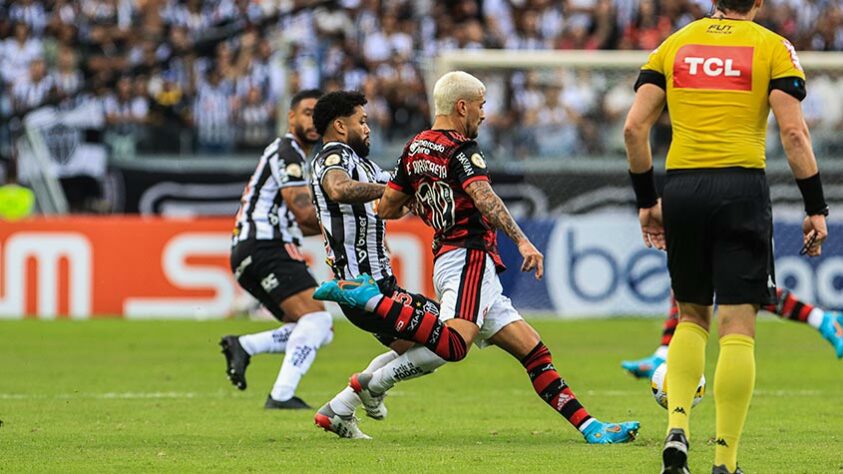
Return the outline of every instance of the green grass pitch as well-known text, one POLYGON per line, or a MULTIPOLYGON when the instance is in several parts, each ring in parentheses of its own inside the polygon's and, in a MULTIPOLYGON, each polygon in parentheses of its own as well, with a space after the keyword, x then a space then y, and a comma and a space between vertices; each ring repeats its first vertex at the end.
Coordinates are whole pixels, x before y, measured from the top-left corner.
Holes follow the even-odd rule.
MULTIPOLYGON (((440 369, 437 374, 398 385, 387 399, 389 417, 382 423, 362 417, 361 428, 376 439, 370 441, 342 440, 313 426, 312 411, 278 412, 261 408, 282 360, 280 354, 254 357, 248 373, 249 390, 240 393, 228 383, 217 343, 221 335, 268 329, 273 323, 241 321, 191 322, 133 322, 121 321, 57 322, 19 321, 0 324, 0 472, 266 472, 289 473, 330 472, 473 472, 656 473, 660 465, 660 449, 666 425, 666 412, 653 401, 647 382, 632 379, 619 369, 619 360, 647 355, 658 340, 661 322, 652 318, 565 322, 542 320, 533 321, 555 356, 556 366, 591 413, 602 420, 641 420, 640 438, 628 445, 592 446, 535 395, 520 364, 498 349, 473 350, 465 361, 440 369)), ((843 473, 843 362, 835 359, 830 346, 808 326, 766 319, 759 323, 757 384, 739 459, 746 473, 843 473)), ((344 386, 350 373, 361 369, 382 349, 372 337, 338 320, 334 342, 321 351, 297 394, 317 408, 344 386)), ((710 383, 707 396, 692 413, 691 471, 710 472, 713 453, 714 406, 710 383)), ((710 340, 706 377, 712 381, 717 343, 710 340)))

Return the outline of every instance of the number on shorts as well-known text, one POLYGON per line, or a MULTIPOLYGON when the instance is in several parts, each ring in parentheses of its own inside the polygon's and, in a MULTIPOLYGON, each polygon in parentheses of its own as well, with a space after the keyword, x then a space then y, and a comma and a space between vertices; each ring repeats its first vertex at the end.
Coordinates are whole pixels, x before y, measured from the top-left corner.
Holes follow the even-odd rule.
POLYGON ((454 225, 455 220, 454 209, 455 211, 453 192, 449 185, 440 181, 436 181, 431 184, 426 182, 421 184, 416 193, 416 197, 417 201, 430 210, 430 220, 429 224, 437 231, 445 231, 454 225))

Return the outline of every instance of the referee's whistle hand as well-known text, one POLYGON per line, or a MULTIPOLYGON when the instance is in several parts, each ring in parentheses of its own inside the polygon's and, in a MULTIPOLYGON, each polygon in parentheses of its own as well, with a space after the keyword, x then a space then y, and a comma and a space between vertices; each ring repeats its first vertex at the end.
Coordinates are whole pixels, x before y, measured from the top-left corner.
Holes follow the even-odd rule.
POLYGON ((647 248, 655 248, 661 250, 666 250, 666 245, 661 208, 661 201, 659 200, 656 205, 650 208, 639 209, 639 219, 644 243, 647 248))
POLYGON ((828 237, 828 233, 826 219, 825 215, 809 215, 804 218, 802 227, 803 233, 803 242, 806 255, 813 257, 821 255, 822 245, 828 237))

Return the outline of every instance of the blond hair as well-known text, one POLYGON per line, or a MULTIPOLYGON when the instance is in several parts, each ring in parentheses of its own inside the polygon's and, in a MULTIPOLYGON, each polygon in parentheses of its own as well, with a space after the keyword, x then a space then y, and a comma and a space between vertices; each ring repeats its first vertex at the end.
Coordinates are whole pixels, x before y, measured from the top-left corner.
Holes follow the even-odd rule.
POLYGON ((433 93, 434 103, 434 111, 435 115, 448 115, 453 112, 456 102, 460 100, 475 100, 485 93, 486 88, 482 81, 472 75, 462 71, 454 71, 445 74, 435 82, 433 93))

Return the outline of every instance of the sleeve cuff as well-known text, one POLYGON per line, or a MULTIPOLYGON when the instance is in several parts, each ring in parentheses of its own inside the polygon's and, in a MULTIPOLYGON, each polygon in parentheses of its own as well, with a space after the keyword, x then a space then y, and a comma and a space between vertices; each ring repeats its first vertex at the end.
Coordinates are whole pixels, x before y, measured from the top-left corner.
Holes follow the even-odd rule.
POLYGON ((478 180, 489 181, 489 180, 488 176, 484 175, 478 175, 473 177, 472 177, 462 182, 462 188, 464 189, 470 184, 478 180))
POLYGON ((412 193, 408 193, 406 189, 402 186, 390 180, 390 181, 387 182, 387 186, 392 189, 401 192, 405 194, 410 194, 412 193))

